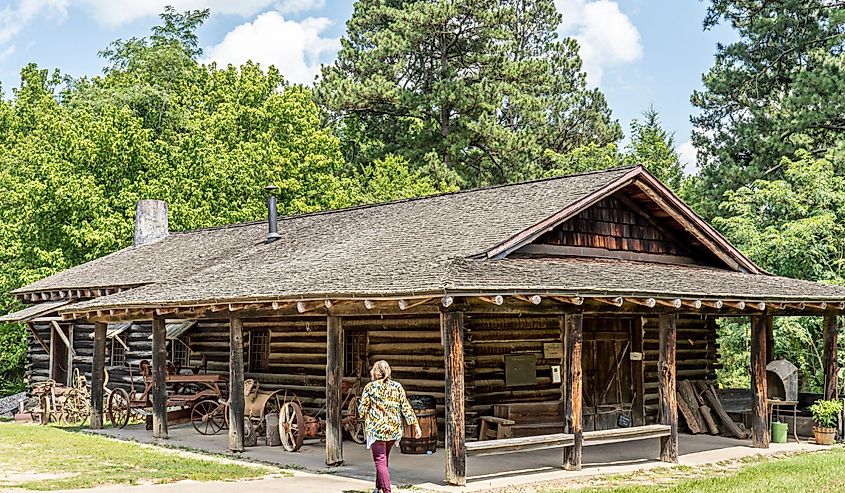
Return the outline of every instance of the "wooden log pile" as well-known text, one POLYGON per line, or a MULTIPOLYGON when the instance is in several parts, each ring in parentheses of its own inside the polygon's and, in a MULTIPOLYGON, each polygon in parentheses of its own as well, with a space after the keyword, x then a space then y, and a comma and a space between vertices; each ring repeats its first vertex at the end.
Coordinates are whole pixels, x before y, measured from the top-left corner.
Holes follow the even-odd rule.
POLYGON ((680 380, 677 386, 677 394, 678 408, 691 434, 708 433, 712 435, 720 434, 724 436, 742 439, 750 438, 750 434, 744 425, 733 421, 722 404, 714 387, 711 383, 703 381, 680 380))

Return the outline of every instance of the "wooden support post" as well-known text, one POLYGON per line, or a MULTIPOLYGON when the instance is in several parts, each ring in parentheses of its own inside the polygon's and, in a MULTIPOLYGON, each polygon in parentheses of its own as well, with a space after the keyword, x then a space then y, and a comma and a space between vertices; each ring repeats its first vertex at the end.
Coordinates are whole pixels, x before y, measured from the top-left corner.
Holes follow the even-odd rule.
POLYGON ((632 379, 634 396, 632 402, 632 409, 631 414, 633 426, 641 426, 645 425, 644 383, 644 375, 643 354, 644 350, 643 337, 643 325, 641 317, 635 317, 632 322, 631 335, 631 353, 639 353, 640 359, 633 359, 631 363, 632 379))
POLYGON ((671 431, 669 436, 660 438, 660 461, 676 463, 678 459, 678 417, 676 383, 676 341, 677 337, 676 322, 676 314, 660 314, 659 319, 659 358, 658 365, 659 387, 659 414, 660 424, 669 425, 671 431))
POLYGON ((838 389, 838 334, 837 317, 834 315, 825 315, 823 321, 823 346, 824 397, 825 400, 836 400, 839 398, 838 389))
MULTIPOLYGON (((567 417, 569 414, 568 383, 569 385, 568 373, 569 375, 567 352, 567 343, 566 316, 561 316, 559 320, 560 327, 561 347, 562 348, 560 360, 561 382, 561 398, 562 416, 567 417)), ((568 422, 564 419, 563 433, 569 432, 568 427, 568 422)))
POLYGON ((573 447, 564 447, 563 467, 568 470, 581 470, 582 464, 583 429, 582 402, 582 364, 581 360, 582 344, 583 317, 581 313, 574 313, 565 315, 566 335, 567 344, 565 351, 568 364, 568 371, 566 376, 567 392, 569 399, 567 420, 570 432, 574 437, 573 447))
POLYGON ((773 317, 765 317, 766 319, 766 364, 767 364, 774 360, 775 349, 775 345, 773 327, 773 317))
POLYGON ((326 394, 326 464, 330 466, 337 466, 343 464, 342 427, 342 382, 344 363, 342 320, 338 316, 327 316, 327 341, 326 394))
POLYGON ((243 346, 243 321, 239 318, 231 318, 229 334, 230 355, 229 366, 229 399, 228 403, 229 427, 228 445, 231 452, 244 452, 245 429, 244 422, 244 369, 243 346))
POLYGON ((752 447, 759 448, 769 448, 769 442, 767 395, 766 358, 766 329, 767 323, 765 315, 751 317, 751 369, 752 403, 751 417, 752 425, 752 447))
POLYGON ((166 349, 166 325, 164 319, 154 319, 152 322, 152 331, 153 339, 152 346, 153 388, 152 392, 153 416, 153 437, 165 439, 168 438, 167 411, 166 370, 166 362, 167 358, 166 349))
MULTIPOLYGON (((95 430, 103 428, 103 403, 104 391, 103 387, 105 378, 105 348, 107 328, 107 323, 97 322, 94 326, 94 341, 91 380, 91 410, 90 427, 95 430)), ((72 371, 69 366, 68 371, 72 371)))
POLYGON ((441 331, 443 335, 445 364, 445 453, 446 459, 445 480, 448 484, 456 486, 466 485, 465 415, 464 354, 464 317, 462 311, 448 310, 441 313, 441 331))

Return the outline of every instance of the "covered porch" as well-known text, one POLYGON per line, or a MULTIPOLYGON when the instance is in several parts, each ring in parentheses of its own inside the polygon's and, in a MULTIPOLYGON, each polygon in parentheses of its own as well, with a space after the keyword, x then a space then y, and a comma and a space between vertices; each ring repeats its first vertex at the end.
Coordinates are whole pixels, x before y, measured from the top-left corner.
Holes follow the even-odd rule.
MULTIPOLYGON (((326 364, 311 365, 324 370, 320 383, 302 390, 322 392, 311 401, 324 408, 325 442, 309 451, 320 448, 323 465, 369 469, 369 458, 354 445, 355 455, 349 456, 350 442, 344 446, 342 386, 348 337, 365 326, 370 336, 381 340, 363 353, 367 364, 384 357, 386 349, 403 371, 430 375, 424 381, 407 379, 408 385, 422 385, 425 393, 438 397, 437 417, 443 431, 443 450, 434 456, 445 469, 444 483, 461 486, 476 475, 468 464, 480 464, 480 476, 501 474, 492 470, 496 464, 509 464, 512 454, 536 464, 537 456, 558 458, 549 465, 577 472, 592 460, 601 461, 601 450, 614 450, 623 445, 638 454, 637 461, 678 462, 680 451, 677 393, 679 320, 700 320, 706 328, 684 328, 686 337, 701 337, 704 342, 716 316, 750 317, 752 340, 752 383, 751 448, 769 448, 766 366, 772 346, 771 323, 773 316, 814 315, 825 317, 825 354, 828 397, 837 397, 836 319, 843 306, 824 301, 740 300, 563 295, 546 293, 461 295, 390 300, 362 300, 340 299, 212 304, 201 307, 170 307, 98 310, 85 314, 96 321, 93 389, 102 377, 103 345, 107 320, 153 318, 153 438, 171 438, 165 410, 165 317, 198 319, 197 330, 202 334, 204 323, 228 327, 227 366, 230 389, 242 388, 245 375, 245 327, 283 326, 286 334, 300 329, 299 343, 275 345, 288 350, 274 357, 289 365, 295 358, 297 347, 310 347, 309 354, 323 353, 326 364), (624 336, 631 366, 630 391, 619 396, 632 399, 630 406, 617 406, 630 414, 633 427, 616 429, 594 417, 591 429, 585 430, 584 321, 623 321, 631 323, 624 336), (524 447, 518 436, 488 442, 478 441, 478 421, 489 406, 491 397, 512 402, 535 402, 545 396, 556 396, 563 419, 558 428, 528 439, 531 446, 524 447), (538 345, 538 326, 514 320, 542 321, 547 339, 550 321, 561 352, 536 356, 536 362, 561 368, 560 382, 535 372, 532 385, 485 393, 482 388, 493 385, 489 371, 509 370, 495 366, 520 347, 538 345), (509 334, 503 340, 485 341, 477 327, 490 328, 489 321, 505 325, 497 331, 509 334), (325 339, 320 344, 303 341, 316 336, 325 339), (419 343, 420 334, 438 338, 419 343), (484 348, 504 347, 490 355, 484 348), (469 457, 484 452, 495 457, 469 457)), ((242 393, 230 393, 228 410, 230 423, 244 423, 242 393)), ((244 452, 244 428, 232 425, 228 433, 227 450, 244 452)), ((102 396, 92 391, 92 429, 102 428, 102 396)), ((684 370, 708 380, 711 368, 684 370)), ((292 375, 266 373, 282 382, 292 375)))

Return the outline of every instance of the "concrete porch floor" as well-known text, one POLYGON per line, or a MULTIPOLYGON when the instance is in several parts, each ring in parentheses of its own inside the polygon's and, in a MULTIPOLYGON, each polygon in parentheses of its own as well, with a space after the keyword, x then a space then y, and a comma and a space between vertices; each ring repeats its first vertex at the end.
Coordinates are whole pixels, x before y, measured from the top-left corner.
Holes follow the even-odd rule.
MULTIPOLYGON (((654 439, 617 444, 585 447, 583 451, 583 471, 576 472, 561 470, 562 449, 556 449, 483 457, 468 457, 467 462, 467 486, 463 488, 448 487, 443 481, 445 463, 442 449, 431 455, 402 455, 397 447, 391 454, 390 468, 393 485, 410 485, 430 491, 482 491, 487 489, 549 481, 558 481, 602 474, 616 474, 667 466, 658 460, 658 441, 654 439)), ((329 468, 325 466, 323 442, 309 440, 298 453, 290 453, 279 447, 256 446, 247 449, 242 457, 290 468, 303 468, 307 471, 332 474, 341 477, 372 481, 374 476, 371 458, 366 448, 351 441, 344 441, 345 464, 341 467, 329 468)), ((819 446, 807 442, 782 444, 774 444, 768 449, 755 449, 750 447, 750 441, 705 435, 682 435, 679 441, 679 461, 681 465, 693 466, 761 454, 768 455, 787 451, 820 450, 819 446)), ((141 425, 128 427, 123 430, 106 429, 96 432, 103 435, 146 443, 160 443, 176 447, 184 447, 216 453, 227 453, 227 437, 225 433, 214 436, 204 436, 197 433, 190 424, 171 426, 168 441, 157 441, 141 425)))

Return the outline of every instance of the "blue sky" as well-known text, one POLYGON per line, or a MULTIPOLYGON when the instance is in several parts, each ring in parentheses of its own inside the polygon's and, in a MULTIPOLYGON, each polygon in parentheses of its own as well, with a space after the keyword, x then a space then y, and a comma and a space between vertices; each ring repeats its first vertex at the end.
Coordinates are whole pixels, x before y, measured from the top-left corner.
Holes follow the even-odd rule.
MULTIPOLYGON (((351 0, 0 0, 0 80, 7 98, 17 84, 20 68, 32 61, 45 68, 60 67, 64 73, 74 76, 98 74, 103 64, 96 54, 115 39, 146 35, 157 20, 156 14, 168 3, 181 10, 209 7, 214 15, 198 33, 207 59, 223 63, 240 63, 251 58, 265 64, 275 63, 291 81, 308 83, 322 64, 333 60, 347 20, 353 11, 351 0)), ((701 26, 708 3, 691 0, 554 0, 565 17, 559 32, 579 39, 589 82, 603 90, 616 117, 627 131, 628 124, 652 104, 659 111, 666 128, 675 133, 676 144, 689 171, 694 168, 694 151, 688 143, 691 131, 689 98, 692 91, 700 87, 701 74, 709 68, 717 42, 731 42, 736 36, 727 26, 703 33, 701 26)))

